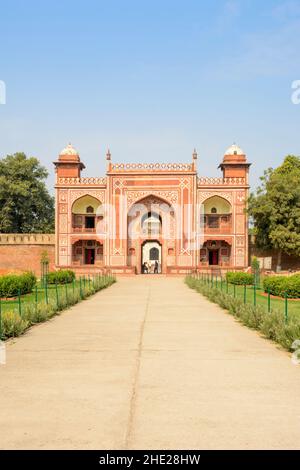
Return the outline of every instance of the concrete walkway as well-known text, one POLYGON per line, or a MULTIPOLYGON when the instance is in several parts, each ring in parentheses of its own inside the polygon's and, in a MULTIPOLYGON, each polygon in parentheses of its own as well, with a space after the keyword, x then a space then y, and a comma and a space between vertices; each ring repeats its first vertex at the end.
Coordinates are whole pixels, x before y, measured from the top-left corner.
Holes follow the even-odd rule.
POLYGON ((239 324, 229 315, 184 285, 182 278, 166 278, 162 276, 141 276, 119 279, 117 284, 69 310, 49 322, 32 328, 26 335, 7 343, 7 365, 0 368, 0 449, 119 449, 221 449, 300 448, 300 368, 292 364, 289 355, 256 333, 239 324))

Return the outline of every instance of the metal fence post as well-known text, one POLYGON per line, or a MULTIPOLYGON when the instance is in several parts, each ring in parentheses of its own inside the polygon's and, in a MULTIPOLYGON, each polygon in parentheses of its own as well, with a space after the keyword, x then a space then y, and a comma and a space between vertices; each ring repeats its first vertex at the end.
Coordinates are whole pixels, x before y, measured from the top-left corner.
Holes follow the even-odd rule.
POLYGON ((270 292, 270 288, 268 288, 268 313, 270 313, 271 309, 271 299, 270 292))
POLYGON ((20 289, 18 289, 18 305, 19 315, 22 316, 22 312, 21 301, 21 296, 20 289))
POLYGON ((285 323, 288 323, 288 299, 287 292, 285 292, 285 323))
POLYGON ((46 278, 45 287, 45 292, 46 302, 48 305, 48 291, 47 280, 46 278))
POLYGON ((82 279, 80 275, 79 279, 80 287, 80 298, 82 299, 83 298, 82 291, 82 279))
POLYGON ((244 288, 244 304, 246 304, 247 296, 247 287, 245 283, 244 288))
POLYGON ((55 283, 56 297, 56 303, 58 309, 59 306, 59 297, 58 288, 57 279, 55 283))
POLYGON ((35 289, 35 310, 37 313, 38 299, 38 289, 36 284, 35 289))
POLYGON ((2 338, 2 307, 1 296, 0 298, 0 342, 2 338))
POLYGON ((254 284, 253 289, 253 305, 256 306, 256 284, 254 284))

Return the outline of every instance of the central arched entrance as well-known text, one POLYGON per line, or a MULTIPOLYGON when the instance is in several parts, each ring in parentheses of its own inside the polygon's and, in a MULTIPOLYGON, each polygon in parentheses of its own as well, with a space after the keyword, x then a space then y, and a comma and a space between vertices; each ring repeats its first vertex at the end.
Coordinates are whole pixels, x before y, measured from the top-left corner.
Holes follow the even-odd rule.
POLYGON ((141 272, 144 273, 146 272, 151 273, 161 273, 162 259, 162 247, 160 243, 156 240, 146 240, 141 247, 142 252, 141 255, 141 272), (145 264, 146 262, 147 270, 144 269, 145 264))
POLYGON ((139 274, 144 272, 144 262, 151 264, 150 272, 154 272, 154 265, 159 265, 159 272, 165 273, 168 266, 174 263, 174 256, 168 254, 175 250, 175 215, 173 207, 166 201, 156 196, 150 195, 139 200, 131 206, 128 212, 127 250, 128 256, 127 261, 128 265, 135 268, 135 272, 139 274))

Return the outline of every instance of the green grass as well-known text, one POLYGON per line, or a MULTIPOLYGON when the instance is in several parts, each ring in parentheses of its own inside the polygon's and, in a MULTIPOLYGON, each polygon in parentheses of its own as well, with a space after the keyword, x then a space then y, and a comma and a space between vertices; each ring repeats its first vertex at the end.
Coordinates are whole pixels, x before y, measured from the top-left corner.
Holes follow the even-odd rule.
MULTIPOLYGON (((256 290, 256 305, 260 305, 264 307, 268 311, 268 297, 264 292, 263 288, 257 287, 256 290)), ((275 309, 282 312, 284 315, 285 309, 285 299, 276 297, 270 296, 270 302, 271 310, 275 309)), ((236 297, 244 302, 244 286, 238 285, 234 286, 234 285, 228 283, 228 293, 234 297, 234 288, 236 297)), ((288 315, 298 315, 300 319, 300 301, 296 300, 288 299, 288 315)), ((246 286, 246 303, 249 304, 254 305, 254 286, 246 286)), ((218 280, 214 279, 213 286, 221 290, 221 282, 220 277, 218 280)), ((223 278, 222 286, 224 294, 226 291, 226 282, 223 278)))
MULTIPOLYGON (((47 303, 47 295, 48 297, 48 303, 55 303, 57 299, 56 286, 52 284, 47 286, 47 290, 38 282, 36 290, 35 287, 32 293, 23 295, 20 297, 21 301, 21 308, 29 304, 34 304, 47 303)), ((61 285, 57 285, 58 298, 59 302, 61 300, 66 301, 67 295, 80 290, 80 282, 81 281, 77 280, 72 283, 61 285)), ((1 300, 1 312, 10 311, 14 311, 19 312, 19 302, 18 298, 9 299, 1 300)), ((85 280, 85 286, 88 287, 89 285, 87 277, 85 280)), ((84 287, 84 282, 82 278, 82 290, 84 287)), ((91 277, 90 279, 90 286, 93 285, 91 277)), ((105 277, 103 275, 103 283, 105 277)))
POLYGON ((300 324, 299 303, 292 300, 288 300, 288 315, 285 315, 285 299, 271 298, 271 310, 268 312, 268 304, 267 297, 262 295, 263 290, 257 290, 256 301, 254 306, 254 290, 252 286, 248 286, 246 290, 247 296, 244 304, 244 286, 238 286, 228 285, 228 293, 226 282, 222 282, 222 289, 220 278, 217 284, 215 278, 213 283, 204 281, 200 278, 193 276, 187 276, 185 281, 188 286, 205 296, 211 301, 218 304, 230 314, 250 328, 260 330, 265 337, 277 342, 285 348, 289 350, 294 350, 294 341, 300 339, 300 324))
POLYGON ((63 310, 77 303, 95 293, 111 285, 116 281, 114 277, 110 276, 96 276, 95 279, 82 278, 71 283, 62 285, 48 285, 47 289, 38 284, 36 289, 30 294, 20 296, 20 304, 18 299, 9 299, 1 300, 0 321, 0 340, 18 336, 31 326, 37 323, 45 321, 60 313, 63 310))

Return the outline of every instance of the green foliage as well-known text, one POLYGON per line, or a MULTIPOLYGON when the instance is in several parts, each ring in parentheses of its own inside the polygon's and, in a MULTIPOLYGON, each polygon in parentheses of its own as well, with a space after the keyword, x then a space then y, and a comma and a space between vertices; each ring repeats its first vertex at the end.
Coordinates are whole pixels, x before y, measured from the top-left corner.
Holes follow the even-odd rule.
POLYGON ((28 158, 24 153, 16 153, 0 160, 0 232, 5 233, 21 233, 54 232, 54 198, 50 196, 45 184, 45 180, 48 175, 47 170, 39 163, 38 159, 32 157, 28 158))
POLYGON ((20 291, 20 295, 26 294, 31 292, 36 284, 36 276, 32 272, 28 272, 23 274, 19 275, 14 274, 2 276, 0 278, 0 297, 13 297, 17 296, 20 291))
POLYGON ((7 311, 9 312, 3 312, 2 315, 2 325, 3 337, 15 337, 21 335, 28 326, 28 321, 24 319, 17 313, 12 311, 7 311))
POLYGON ((113 276, 103 276, 101 277, 96 277, 94 282, 90 282, 82 283, 81 290, 78 284, 73 288, 69 287, 67 294, 64 289, 61 289, 57 299, 51 298, 48 303, 44 301, 36 303, 35 302, 25 303, 22 306, 22 315, 15 311, 5 311, 1 313, 2 323, 2 331, 0 338, 4 339, 22 334, 29 326, 45 321, 58 314, 64 309, 77 303, 95 293, 111 285, 117 281, 113 276))
POLYGON ((215 287, 211 287, 192 277, 188 276, 185 281, 187 285, 205 296, 211 301, 218 304, 248 327, 259 330, 268 338, 280 344, 286 349, 291 350, 292 343, 296 340, 300 338, 300 318, 297 316, 292 317, 287 324, 285 321, 284 315, 276 310, 269 312, 261 305, 256 306, 249 304, 244 304, 239 298, 235 298, 231 295, 226 293, 215 287))
POLYGON ((265 171, 264 175, 261 179, 262 185, 257 189, 256 193, 252 193, 248 201, 248 211, 254 222, 257 246, 265 249, 272 248, 278 250, 279 257, 278 261, 278 265, 280 265, 282 251, 290 255, 300 255, 300 157, 290 155, 285 158, 283 163, 275 170, 271 168, 265 171))
POLYGON ((75 272, 71 270, 58 270, 60 271, 56 271, 48 273, 47 278, 47 282, 50 284, 65 284, 73 282, 75 278, 75 272))
POLYGON ((288 277, 286 276, 270 276, 264 279, 263 285, 265 292, 269 292, 273 295, 284 297, 286 292, 287 297, 292 298, 300 298, 300 275, 296 274, 288 277))
POLYGON ((41 263, 49 264, 49 255, 47 250, 44 250, 41 254, 41 263))
POLYGON ((251 268, 253 272, 254 273, 259 272, 260 268, 260 265, 257 257, 256 256, 252 256, 251 261, 251 268))
POLYGON ((254 275, 254 283, 257 285, 261 284, 260 283, 260 265, 257 257, 255 256, 253 256, 251 260, 251 268, 252 272, 254 275))
POLYGON ((243 285, 250 285, 254 284, 254 275, 249 273, 241 272, 227 272, 226 275, 226 279, 230 284, 243 285))

